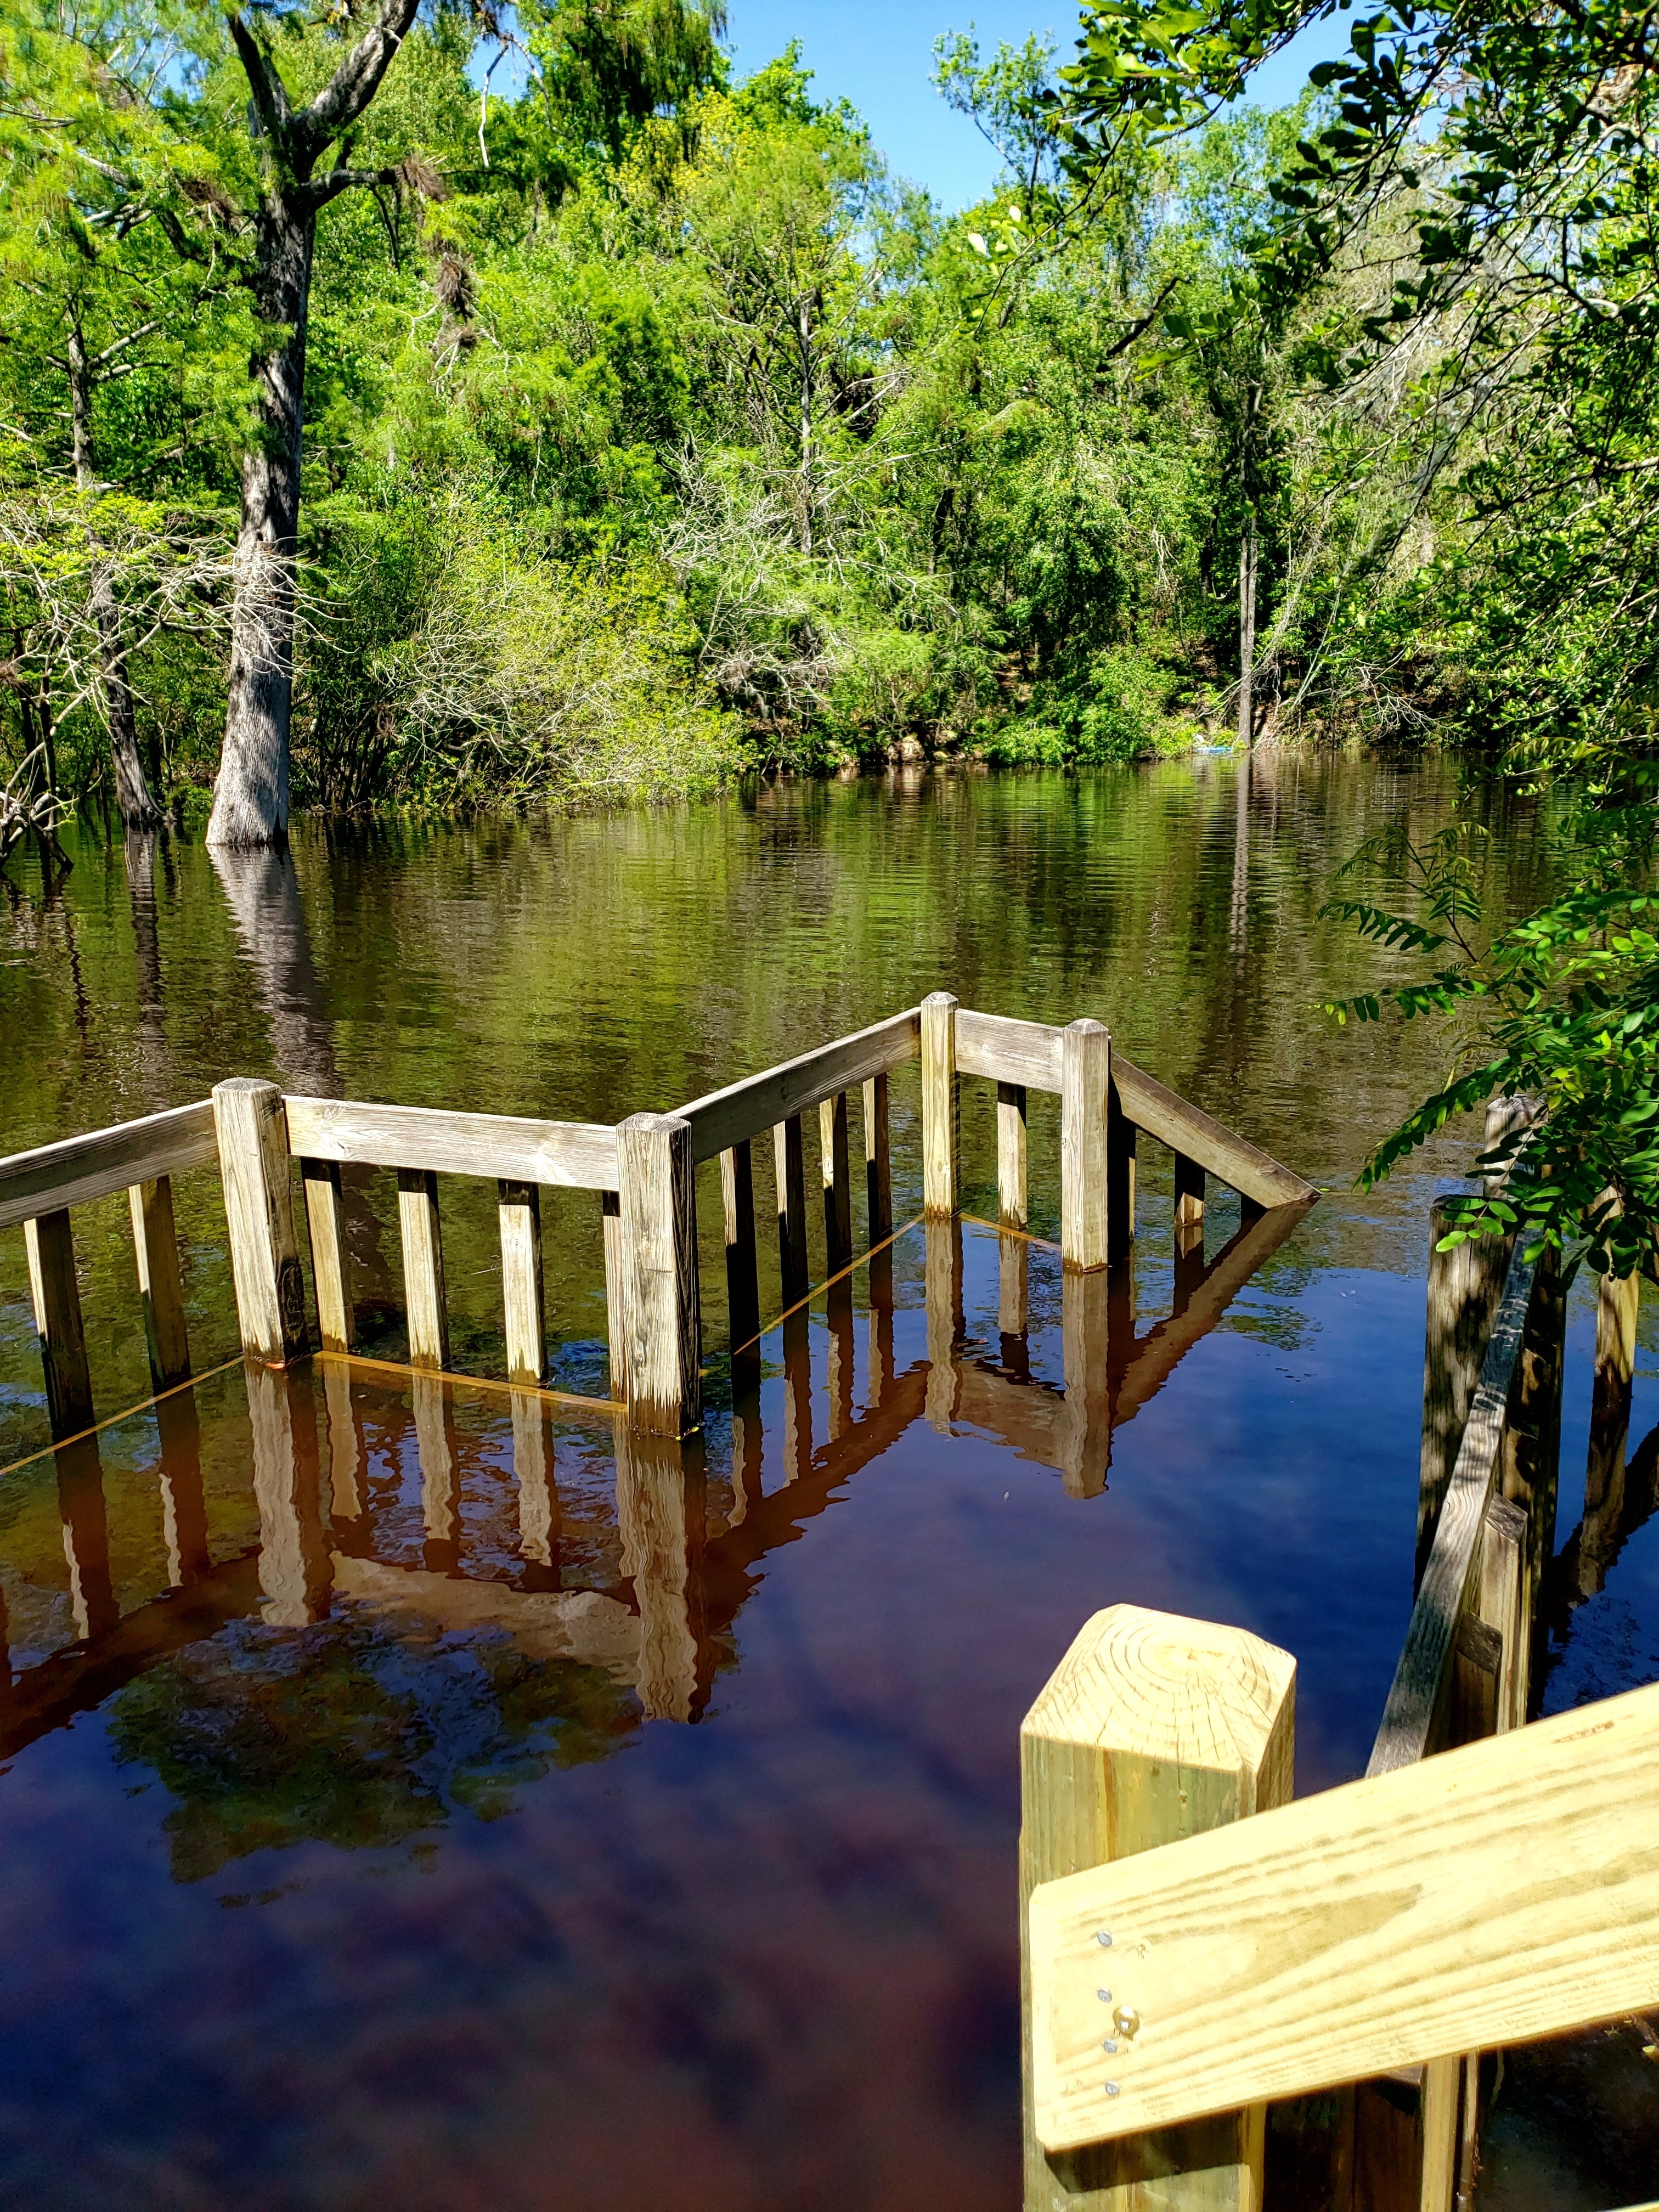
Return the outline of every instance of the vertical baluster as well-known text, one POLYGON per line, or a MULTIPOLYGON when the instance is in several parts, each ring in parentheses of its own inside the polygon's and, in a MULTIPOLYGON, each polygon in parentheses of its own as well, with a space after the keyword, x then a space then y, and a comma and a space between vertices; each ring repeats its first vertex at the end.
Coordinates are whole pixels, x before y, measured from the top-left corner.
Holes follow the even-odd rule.
POLYGON ((451 1363, 436 1174, 427 1170, 398 1170, 398 1207, 404 1280, 410 1364, 446 1370, 451 1363))
POLYGON ((343 1186, 339 1163, 313 1158, 301 1158, 301 1167, 313 1264, 319 1338, 324 1351, 349 1352, 354 1331, 351 1273, 343 1231, 343 1186))
POLYGON ((90 1426, 94 1416, 69 1210, 59 1208, 24 1223, 26 1249, 34 1315, 43 1365, 50 1425, 53 1437, 63 1437, 90 1426))
POLYGON ((1134 1241, 1137 1172, 1137 1128, 1123 1111, 1115 1082, 1109 1085, 1107 1112, 1108 1202, 1109 1242, 1111 1260, 1115 1264, 1127 1256, 1134 1241))
POLYGON ((720 1155, 723 1224, 731 1345, 734 1357, 741 1353, 750 1365, 757 1364, 760 1321, 751 1147, 746 1138, 720 1155))
POLYGON ((532 1183, 500 1179, 498 1182, 498 1215, 502 1261, 505 1328, 508 1380, 516 1382, 539 1386, 545 1369, 544 1270, 538 1188, 532 1183))
POLYGON ((782 1303, 787 1309, 805 1296, 810 1282, 805 1212, 803 1136, 800 1116, 793 1115, 775 1127, 774 1133, 782 1303))
POLYGON ((619 1193, 606 1190, 601 1194, 604 1267, 606 1297, 610 1397, 615 1401, 626 1404, 628 1397, 627 1354, 628 1328, 619 1193))
POLYGON ((162 1176, 130 1187, 129 1202, 153 1389, 159 1392, 190 1377, 191 1367, 170 1176, 162 1176))
POLYGON ((997 1088, 997 1139, 999 1221, 1001 1226, 1024 1231, 1028 1226, 1027 1092, 1024 1085, 999 1082, 997 1088))
POLYGON ((884 1071, 865 1081, 862 1086, 862 1115, 865 1149, 867 1211, 867 1243, 872 1247, 891 1235, 893 1226, 890 1156, 889 1079, 884 1071))
POLYGON ((848 1101, 845 1091, 819 1103, 821 1164, 826 1240, 826 1276, 833 1275, 848 1265, 853 1256, 848 1101))
POLYGON ((1175 1225, 1176 1255, 1187 1257, 1194 1248, 1202 1250, 1205 1198, 1205 1171, 1201 1164, 1187 1155, 1177 1152, 1174 1155, 1175 1225))

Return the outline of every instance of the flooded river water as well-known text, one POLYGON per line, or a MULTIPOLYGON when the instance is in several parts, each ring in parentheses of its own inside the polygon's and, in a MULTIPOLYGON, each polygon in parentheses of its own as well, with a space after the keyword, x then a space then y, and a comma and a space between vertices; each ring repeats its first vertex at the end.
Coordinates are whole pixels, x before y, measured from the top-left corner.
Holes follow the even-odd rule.
MULTIPOLYGON (((1039 1240, 1021 1258, 1024 1328, 1010 1327, 1008 1261, 993 1230, 902 1231, 889 1252, 764 1338, 758 1391, 731 1389, 714 1186, 701 1188, 709 1415, 685 1448, 630 1443, 601 1413, 505 1391, 494 1191, 457 1178, 441 1194, 455 1385, 406 1375, 394 1179, 354 1184, 350 1235, 367 1364, 244 1376, 213 1170, 178 1179, 195 1387, 153 1407, 124 1199, 78 1211, 76 1239, 98 1413, 140 1410, 52 1455, 20 1231, 0 1231, 0 2201, 37 2207, 675 2207, 675 2212, 1012 2212, 1019 2191, 1016 1843, 1019 1719, 1085 1618, 1121 1599, 1249 1626, 1296 1655, 1297 1790, 1322 1789, 1363 1768, 1412 1602, 1428 1200, 1468 1167, 1466 1130, 1368 1198, 1352 1182, 1370 1145, 1443 1073, 1428 1030, 1332 1031, 1319 1001, 1376 979, 1378 961, 1318 913, 1347 854, 1401 810, 1425 830, 1457 804, 1448 769, 1262 757, 1244 798, 1225 760, 1074 777, 954 775, 776 787, 684 811, 297 833, 291 856, 214 860, 190 836, 125 853, 82 830, 56 894, 16 862, 0 882, 0 1152, 202 1097, 228 1074, 271 1075, 289 1091, 602 1121, 682 1102, 948 988, 968 1006, 1053 1022, 1096 1014, 1139 1064, 1323 1188, 1300 1222, 1243 1239, 1236 1200, 1211 1205, 1204 1269, 1175 1266, 1169 1157, 1143 1144, 1139 1244, 1087 1316, 1093 1397, 1079 1400, 1057 1256, 1039 1240)), ((1651 2192, 1659 2074, 1626 2035, 1514 2057, 1494 2107, 1481 2204, 1590 2212, 1651 2192)), ((1546 1710, 1659 1678, 1659 1525, 1634 1513, 1614 1556, 1555 1610, 1546 1710)), ((551 1385, 601 1399, 608 1386, 598 1200, 559 1191, 543 1206, 551 1385)), ((1493 910, 1533 903, 1547 868, 1544 824, 1520 800, 1492 816, 1493 910)), ((1593 1318, 1581 1289, 1571 1313, 1558 1545, 1578 1520, 1593 1318)), ((962 1111, 967 1212, 994 1216, 994 1116, 975 1085, 962 1111)), ((1055 1102, 1031 1102, 1032 1229, 1054 1236, 1059 1185, 1055 1102)), ((914 1075, 892 1091, 896 1218, 920 1211, 914 1075)), ((1632 1449, 1659 1411, 1645 1312, 1632 1449)), ((763 1248, 763 1309, 779 1312, 777 1259, 763 1248)))

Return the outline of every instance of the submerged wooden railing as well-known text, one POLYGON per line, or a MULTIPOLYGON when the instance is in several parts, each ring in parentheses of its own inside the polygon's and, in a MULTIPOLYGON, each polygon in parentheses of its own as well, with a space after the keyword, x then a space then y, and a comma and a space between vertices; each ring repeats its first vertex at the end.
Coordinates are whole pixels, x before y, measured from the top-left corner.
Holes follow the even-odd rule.
POLYGON ((410 1366, 445 1373, 451 1358, 437 1176, 455 1173, 497 1182, 507 1380, 538 1384, 547 1364, 538 1191, 548 1185, 594 1192, 600 1196, 612 1396, 641 1431, 677 1437, 701 1421, 702 1352, 696 1170, 719 1158, 732 1349, 750 1347, 761 1330, 751 1146, 770 1132, 777 1180, 781 1280, 786 1310, 808 1294, 806 1117, 816 1107, 828 1277, 854 1261, 849 1094, 861 1093, 867 1247, 877 1248, 893 1230, 888 1093, 891 1072, 919 1059, 924 1213, 937 1220, 959 1210, 959 1079, 979 1076, 997 1085, 999 1218, 1006 1228, 1027 1226, 1026 1097, 1032 1087, 1060 1096, 1060 1249, 1066 1269, 1087 1274, 1121 1256, 1134 1236, 1136 1138, 1142 1130, 1176 1152, 1176 1244, 1185 1253, 1200 1238, 1206 1174, 1240 1192, 1246 1226, 1262 1209, 1307 1203, 1313 1187, 1115 1055, 1106 1028, 1087 1018, 1060 1028, 976 1012, 938 993, 920 1006, 664 1114, 636 1114, 612 1127, 285 1095, 275 1083, 233 1078, 202 1103, 0 1161, 0 1227, 23 1224, 53 1436, 75 1434, 94 1419, 69 1217, 71 1206, 129 1188, 156 1389, 190 1373, 170 1178, 179 1170, 216 1162, 222 1189, 240 1338, 246 1356, 280 1367, 311 1344, 293 1204, 291 1162, 298 1161, 313 1265, 318 1340, 324 1352, 348 1353, 355 1335, 354 1291, 343 1225, 343 1168, 396 1172, 410 1366))
MULTIPOLYGON (((1553 1548, 1565 1313, 1557 1255, 1529 1261, 1505 1241, 1481 1239, 1431 1256, 1417 1596, 1364 1781, 1291 1805, 1295 1662, 1244 1632, 1117 1607, 1087 1624, 1022 1729, 1027 2212, 1130 2212, 1146 2185, 1170 2209, 1318 2203, 1337 2212, 1459 2212, 1473 2204, 1489 2051, 1650 2006, 1659 1990, 1659 1686, 1526 1726, 1541 1578, 1553 1548), (1270 2100, 1279 2149, 1277 2198, 1267 2154, 1270 2100)), ((1585 1524, 1622 1457, 1634 1340, 1634 1285, 1602 1284, 1585 1524)))

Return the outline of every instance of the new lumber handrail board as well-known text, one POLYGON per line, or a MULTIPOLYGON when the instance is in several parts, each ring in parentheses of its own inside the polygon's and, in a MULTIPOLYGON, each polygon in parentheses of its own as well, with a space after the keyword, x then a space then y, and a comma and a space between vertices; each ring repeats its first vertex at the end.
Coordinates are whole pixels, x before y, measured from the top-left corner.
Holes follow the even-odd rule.
POLYGON ((1659 1992, 1659 1684, 1035 1888, 1030 1905, 1034 2081, 1038 2138, 1055 2153, 1272 2098, 1299 2095, 1408 2064, 1521 2042, 1645 2008, 1659 1992), (1139 2021, 1109 2057, 1101 2042, 1113 2033, 1100 1986, 1139 2021))
POLYGON ((215 1114, 210 1100, 170 1109, 0 1159, 0 1229, 14 1227, 48 1212, 88 1203, 162 1176, 217 1161, 215 1114))
POLYGON ((1480 1378, 1437 1522, 1432 1546, 1366 1771, 1372 1778, 1422 1759, 1429 1753, 1460 1617, 1468 1609, 1479 1570, 1480 1531, 1493 1480, 1534 1284, 1534 1268, 1518 1252, 1514 1255, 1482 1362, 1480 1378))
POLYGON ((291 1095, 285 1097, 290 1152, 296 1157, 413 1171, 449 1173, 591 1190, 614 1190, 617 1186, 617 1138, 612 1127, 291 1095))
POLYGON ((671 1110, 674 1117, 691 1123, 693 1163, 701 1164, 738 1144, 919 1055, 921 1018, 919 1008, 913 1008, 671 1110))

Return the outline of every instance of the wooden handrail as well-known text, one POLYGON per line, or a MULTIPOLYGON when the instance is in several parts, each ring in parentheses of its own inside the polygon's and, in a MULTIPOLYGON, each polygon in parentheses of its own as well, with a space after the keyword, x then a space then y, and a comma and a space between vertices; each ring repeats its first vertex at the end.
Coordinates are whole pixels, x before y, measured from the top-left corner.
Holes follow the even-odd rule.
POLYGON ((179 1107, 0 1159, 0 1229, 13 1227, 51 1212, 96 1200, 159 1177, 217 1160, 216 1123, 210 1101, 179 1107))
POLYGON ((452 1173, 599 1191, 617 1188, 617 1136, 613 1127, 289 1095, 285 1099, 289 1151, 296 1157, 421 1172, 452 1173))
POLYGON ((1035 2124, 1044 2148, 1057 2153, 1272 2098, 1294 2096, 1418 2062, 1532 2039, 1644 2008, 1659 1996, 1659 1684, 1035 1888, 1030 1901, 1035 2124), (1109 1978, 1115 2014, 1136 2020, 1106 2064, 1100 1985, 1109 1978))
POLYGON ((671 1110, 674 1117, 691 1123, 693 1162, 702 1163, 814 1106, 917 1056, 920 1049, 921 1011, 913 1008, 671 1110))

